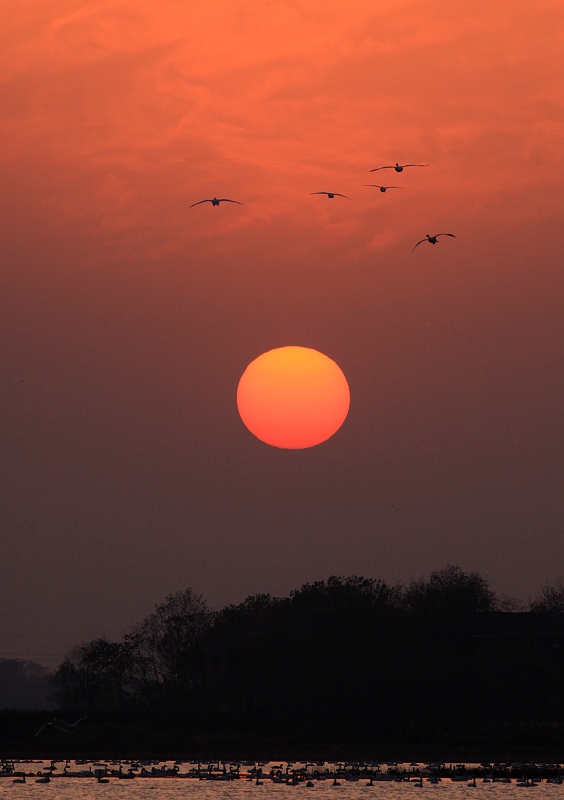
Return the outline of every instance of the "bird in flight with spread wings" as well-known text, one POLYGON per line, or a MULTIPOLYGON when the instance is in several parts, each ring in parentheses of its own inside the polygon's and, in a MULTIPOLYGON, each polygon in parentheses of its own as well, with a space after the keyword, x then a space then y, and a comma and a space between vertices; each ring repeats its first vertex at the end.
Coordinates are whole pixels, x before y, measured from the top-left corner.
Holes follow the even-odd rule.
POLYGON ((227 202, 234 203, 243 205, 239 201, 233 200, 226 198, 219 198, 214 197, 213 199, 205 199, 197 202, 191 205, 190 208, 200 204, 210 202, 214 206, 218 206, 222 202, 227 202))
POLYGON ((331 192, 314 192, 310 194, 313 195, 327 195, 328 199, 332 199, 335 197, 342 197, 346 199, 352 199, 343 194, 331 192))
POLYGON ((372 184, 364 185, 364 186, 378 188, 382 192, 386 192, 388 188, 389 189, 401 189, 404 187, 392 186, 376 185, 372 184))
POLYGON ((454 234, 450 233, 439 233, 431 237, 428 233, 425 238, 416 243, 412 250, 412 253, 418 245, 424 242, 428 242, 432 244, 436 244, 439 236, 448 236, 453 238, 457 238, 454 234))
POLYGON ((398 173, 403 171, 407 167, 426 167, 430 164, 410 164, 398 165, 397 161, 395 165, 389 165, 383 166, 370 170, 370 172, 378 171, 384 169, 393 169, 398 173))
POLYGON ((74 723, 69 723, 63 720, 59 720, 55 718, 50 722, 48 722, 41 726, 38 731, 34 735, 34 737, 38 736, 40 732, 46 728, 53 727, 63 732, 68 733, 72 731, 79 723, 87 719, 87 716, 83 716, 74 723))

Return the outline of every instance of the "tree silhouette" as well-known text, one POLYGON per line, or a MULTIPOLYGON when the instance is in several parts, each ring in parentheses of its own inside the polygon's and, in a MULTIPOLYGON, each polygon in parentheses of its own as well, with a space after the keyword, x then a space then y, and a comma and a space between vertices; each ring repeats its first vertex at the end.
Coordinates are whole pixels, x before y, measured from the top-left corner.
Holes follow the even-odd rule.
POLYGON ((544 586, 539 596, 531 601, 529 607, 532 612, 550 614, 564 614, 564 583, 559 579, 555 585, 548 584, 544 586))
POLYGON ((449 565, 444 568, 431 574, 428 582, 423 579, 412 581, 405 591, 404 600, 406 608, 414 613, 428 615, 444 614, 449 616, 470 613, 493 611, 497 609, 497 600, 495 592, 490 588, 487 580, 477 572, 465 572, 457 565, 449 565))

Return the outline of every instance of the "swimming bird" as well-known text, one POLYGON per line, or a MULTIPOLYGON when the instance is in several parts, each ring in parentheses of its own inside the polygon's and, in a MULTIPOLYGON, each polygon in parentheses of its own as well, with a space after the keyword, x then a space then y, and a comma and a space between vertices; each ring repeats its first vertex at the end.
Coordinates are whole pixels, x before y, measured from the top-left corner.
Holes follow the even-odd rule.
POLYGON ((369 171, 370 172, 378 171, 382 169, 393 169, 398 173, 403 171, 407 167, 426 167, 430 164, 409 164, 399 165, 396 161, 396 165, 388 165, 376 168, 369 171))
POLYGON ((14 778, 12 782, 15 783, 26 783, 26 775, 24 774, 20 777, 18 777, 14 778))
POLYGON ((381 192, 386 192, 387 189, 401 189, 404 187, 376 185, 371 184, 367 185, 363 185, 366 186, 377 188, 379 188, 381 192))
POLYGON ((422 243, 427 241, 432 244, 436 244, 439 236, 445 235, 453 238, 457 238, 454 234, 448 233, 440 233, 433 236, 426 234, 426 238, 422 239, 416 244, 412 250, 412 253, 418 245, 419 246, 422 243))
POLYGON ((332 199, 335 197, 342 197, 350 200, 351 198, 346 196, 343 194, 331 192, 315 192, 309 194, 314 195, 327 195, 328 199, 332 199))
POLYGON ((213 199, 206 199, 196 202, 189 207, 191 208, 199 204, 210 202, 214 206, 218 206, 222 202, 227 202, 234 203, 243 205, 238 201, 233 200, 226 198, 219 198, 214 197, 213 199))

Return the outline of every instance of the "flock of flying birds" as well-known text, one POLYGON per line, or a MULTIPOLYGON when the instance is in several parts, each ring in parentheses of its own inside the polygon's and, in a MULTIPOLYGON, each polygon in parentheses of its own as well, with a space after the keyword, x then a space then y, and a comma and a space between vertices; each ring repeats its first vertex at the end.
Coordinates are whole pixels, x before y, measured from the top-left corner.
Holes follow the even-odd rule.
MULTIPOLYGON (((430 165, 426 164, 406 164, 400 165, 397 161, 395 165, 386 165, 372 169, 370 172, 374 172, 385 169, 393 169, 397 173, 401 173, 405 168, 412 167, 426 167, 430 165)), ((200 200, 191 205, 190 208, 205 203, 210 203, 214 206, 218 206, 223 202, 235 203, 242 205, 242 202, 227 198, 216 198, 200 200)), ((416 243, 412 250, 412 253, 422 242, 428 242, 433 245, 437 243, 440 236, 446 236, 456 238, 454 234, 450 233, 438 233, 434 235, 426 234, 426 237, 416 243)), ((338 197, 351 200, 351 198, 343 194, 336 192, 318 191, 320 192, 312 192, 311 195, 324 195, 331 199, 338 197)), ((389 189, 402 189, 403 187, 391 185, 364 184, 368 187, 378 188, 383 194, 389 189)))

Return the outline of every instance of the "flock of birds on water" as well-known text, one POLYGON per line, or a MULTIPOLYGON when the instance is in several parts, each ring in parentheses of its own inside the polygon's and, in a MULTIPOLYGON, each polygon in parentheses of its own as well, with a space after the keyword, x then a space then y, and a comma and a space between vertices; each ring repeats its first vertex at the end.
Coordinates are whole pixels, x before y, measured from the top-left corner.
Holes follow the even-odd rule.
MULTIPOLYGON (((53 760, 45 767, 43 761, 3 759, 0 763, 0 778, 11 778, 14 784, 26 784, 28 778, 40 784, 48 784, 55 778, 93 778, 99 783, 108 783, 113 779, 130 780, 136 778, 190 778, 205 781, 225 781, 244 780, 260 787, 266 783, 313 788, 317 785, 334 787, 366 780, 366 787, 381 782, 407 783, 412 787, 432 786, 448 781, 476 788, 480 784, 512 784, 519 788, 536 788, 540 783, 562 785, 564 781, 564 768, 559 764, 515 763, 448 764, 441 762, 423 762, 331 761, 275 762, 225 760, 205 761, 117 760, 107 762, 86 759, 71 761, 53 760), (23 769, 24 765, 33 765, 29 770, 23 769), (60 770, 58 764, 65 764, 60 770)), ((56 719, 41 726, 35 737, 48 727, 69 734, 88 717, 82 717, 73 724, 56 719)))
MULTIPOLYGON (((375 168, 369 171, 374 172, 387 169, 391 169, 400 174, 404 169, 414 167, 428 167, 430 164, 399 164, 397 161, 395 165, 386 165, 375 168)), ((210 203, 214 206, 218 206, 222 203, 233 203, 243 205, 240 201, 227 198, 220 198, 214 197, 210 199, 204 199, 191 204, 190 209, 201 204, 210 203)), ((434 235, 428 234, 414 245, 412 252, 422 243, 427 242, 433 245, 437 244, 439 237, 446 236, 456 238, 455 234, 449 233, 438 233, 434 235)), ((341 193, 324 191, 312 192, 311 195, 324 195, 329 199, 333 199, 339 197, 350 200, 351 198, 341 193)), ((388 189, 402 189, 403 187, 392 185, 364 184, 364 186, 379 189, 381 193, 385 193, 388 189)))

